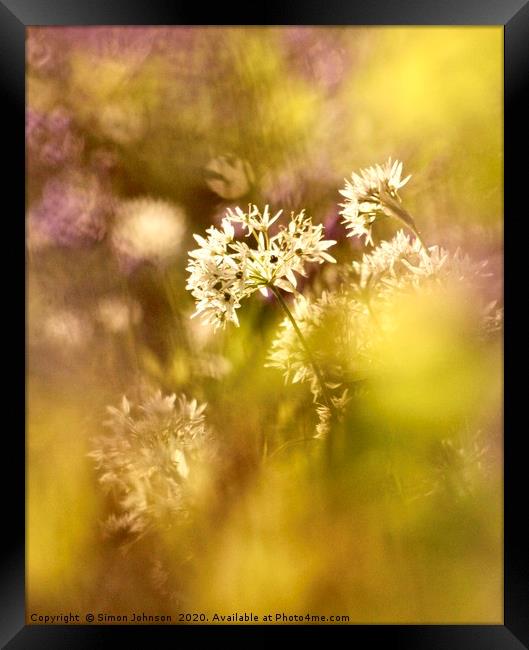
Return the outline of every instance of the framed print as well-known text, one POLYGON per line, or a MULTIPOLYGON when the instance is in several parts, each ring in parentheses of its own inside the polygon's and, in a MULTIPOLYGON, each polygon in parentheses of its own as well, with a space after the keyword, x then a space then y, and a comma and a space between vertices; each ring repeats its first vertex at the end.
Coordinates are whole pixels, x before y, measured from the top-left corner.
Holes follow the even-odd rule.
MULTIPOLYGON (((422 648, 518 649, 529 646, 529 573, 518 521, 524 474, 519 427, 512 415, 522 384, 506 378, 506 362, 523 319, 504 317, 506 295, 521 296, 506 279, 520 277, 509 242, 523 244, 521 153, 526 140, 529 10, 524 1, 469 3, 375 2, 366 7, 272 7, 261 15, 197 15, 191 7, 93 2, 89 5, 3 1, 0 10, 4 52, 0 65, 8 118, 10 224, 24 224, 24 348, 24 400, 25 424, 5 436, 12 462, 10 548, 3 563, 5 648, 102 646, 128 638, 141 645, 213 629, 340 627, 358 641, 422 648)), ((17 321, 8 342, 22 339, 17 321)))

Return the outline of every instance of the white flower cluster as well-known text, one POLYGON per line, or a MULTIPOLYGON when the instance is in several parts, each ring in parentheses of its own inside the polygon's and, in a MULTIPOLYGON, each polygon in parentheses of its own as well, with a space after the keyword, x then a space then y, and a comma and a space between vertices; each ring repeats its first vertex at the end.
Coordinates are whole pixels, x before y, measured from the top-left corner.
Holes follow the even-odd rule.
MULTIPOLYGON (((351 353, 357 361, 357 369, 363 368, 368 359, 369 336, 369 313, 361 303, 342 291, 333 293, 325 291, 318 300, 310 300, 300 295, 293 304, 293 315, 327 381, 327 387, 333 390, 339 387, 345 376, 351 373, 351 353)), ((281 323, 268 356, 267 367, 275 367, 283 372, 285 380, 294 383, 308 382, 316 401, 321 398, 321 387, 307 353, 288 318, 285 318, 281 323)))
POLYGON ((258 290, 267 295, 267 287, 276 287, 293 293, 297 285, 296 273, 306 276, 305 263, 336 262, 326 250, 337 242, 330 240, 324 240, 323 225, 313 225, 311 218, 306 216, 304 210, 297 214, 292 213, 287 226, 280 225, 275 235, 271 233, 271 228, 281 215, 282 209, 272 216, 267 205, 262 212, 254 205, 249 205, 247 213, 238 208, 228 210, 219 229, 213 226, 207 229, 207 238, 193 235, 200 247, 189 253, 190 260, 187 269, 190 273, 186 287, 197 301, 195 315, 202 315, 206 322, 213 324, 215 328, 223 327, 229 320, 238 326, 239 322, 236 311, 240 306, 242 300, 258 290), (234 225, 241 227, 247 238, 253 237, 252 245, 236 239, 234 225))
MULTIPOLYGON (((383 241, 369 254, 364 254, 361 261, 353 263, 353 277, 338 290, 323 293, 319 299, 312 301, 300 295, 294 302, 293 316, 325 378, 334 410, 339 413, 344 409, 349 398, 346 387, 356 385, 379 371, 382 360, 378 356, 379 343, 392 332, 392 301, 404 291, 426 290, 430 287, 461 286, 472 288, 488 277, 486 262, 476 262, 457 249, 453 254, 436 245, 426 250, 418 240, 407 235, 401 229, 391 241, 383 241)), ((318 406, 317 437, 322 437, 329 430, 332 414, 329 404, 322 404, 321 387, 313 365, 290 320, 285 317, 272 344, 267 364, 282 371, 287 382, 308 382, 318 406)), ((494 303, 483 309, 484 331, 492 332, 501 326, 501 312, 494 303)))
POLYGON ((316 434, 313 438, 320 439, 325 438, 330 432, 333 420, 333 415, 339 419, 341 419, 350 400, 349 391, 347 388, 340 393, 332 396, 331 397, 333 412, 330 407, 323 404, 318 404, 316 411, 318 418, 318 423, 316 426, 316 434))
POLYGON ((110 417, 104 424, 111 430, 109 434, 97 437, 90 455, 95 461, 100 474, 99 482, 114 494, 119 511, 110 516, 105 527, 107 534, 119 532, 133 538, 143 534, 154 524, 169 521, 177 522, 187 518, 193 499, 193 474, 198 472, 213 459, 214 454, 210 432, 206 426, 204 412, 207 404, 199 405, 196 400, 189 400, 183 395, 162 396, 160 391, 151 391, 135 405, 124 396, 119 407, 107 406, 110 417))
POLYGON ((431 457, 432 468, 426 477, 417 482, 406 481, 404 477, 399 477, 400 496, 409 502, 421 499, 436 497, 449 493, 451 497, 458 500, 466 498, 474 493, 483 480, 487 479, 494 461, 494 451, 490 449, 481 430, 471 433, 465 429, 452 438, 445 438, 437 442, 432 448, 431 457))
POLYGON ((325 291, 318 300, 310 300, 302 296, 297 297, 293 307, 293 316, 325 379, 327 398, 322 394, 322 386, 307 352, 288 317, 284 319, 272 344, 266 366, 282 370, 285 380, 294 383, 308 382, 317 406, 316 411, 318 418, 315 437, 322 438, 328 433, 333 417, 341 418, 350 399, 349 390, 345 386, 362 380, 372 364, 370 350, 375 336, 369 312, 362 303, 343 291, 331 292, 325 291))
POLYGON ((120 295, 109 295, 100 299, 97 305, 96 316, 97 321, 110 333, 115 334, 127 331, 128 328, 138 323, 142 317, 142 311, 141 306, 137 301, 129 300, 125 297, 120 295))
POLYGON ((487 261, 475 261, 458 249, 452 253, 436 245, 425 249, 417 239, 413 239, 400 229, 390 241, 382 241, 370 254, 364 254, 361 261, 352 263, 355 276, 355 286, 360 294, 370 292, 380 296, 393 292, 398 289, 419 288, 424 289, 427 281, 437 285, 452 282, 473 286, 491 275, 486 271, 487 261))
POLYGON ((115 215, 115 222, 111 236, 111 245, 121 267, 126 273, 134 270, 139 264, 146 262, 162 267, 178 254, 180 249, 185 230, 185 214, 181 208, 163 200, 142 197, 123 201, 118 205, 115 215))
POLYGON ((345 188, 339 192, 347 199, 341 206, 343 210, 339 213, 343 216, 343 222, 350 231, 347 236, 361 237, 365 235, 366 243, 373 244, 372 235, 372 226, 376 219, 385 216, 398 216, 402 218, 399 208, 400 198, 398 192, 409 180, 411 176, 401 179, 403 163, 397 160, 393 162, 390 157, 384 165, 377 165, 361 170, 359 174, 353 173, 350 181, 345 178, 345 188))
POLYGON ((37 339, 63 350, 70 352, 75 349, 79 349, 89 342, 93 335, 93 323, 81 312, 76 310, 61 308, 49 312, 41 321, 36 323, 36 328, 37 339))

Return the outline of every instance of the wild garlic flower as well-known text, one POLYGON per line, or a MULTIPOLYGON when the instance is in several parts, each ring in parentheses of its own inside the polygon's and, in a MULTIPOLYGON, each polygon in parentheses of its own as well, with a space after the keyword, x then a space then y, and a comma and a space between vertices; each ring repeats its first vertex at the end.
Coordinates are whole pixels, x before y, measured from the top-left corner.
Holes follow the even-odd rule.
POLYGON ((153 527, 176 525, 188 518, 194 495, 194 480, 203 472, 214 456, 211 435, 205 421, 206 404, 198 404, 196 400, 188 400, 185 395, 163 396, 161 391, 147 393, 138 403, 133 403, 124 396, 119 407, 108 406, 109 419, 104 423, 111 432, 94 440, 94 447, 89 456, 94 459, 100 474, 99 482, 115 496, 117 511, 107 521, 106 530, 109 535, 113 532, 128 532, 133 539, 153 527))
MULTIPOLYGON (((318 300, 310 300, 300 295, 293 304, 293 316, 310 348, 326 380, 326 387, 332 391, 340 388, 345 379, 353 381, 362 378, 370 359, 369 350, 373 333, 370 326, 370 316, 368 310, 358 301, 344 292, 324 292, 318 300)), ((280 324, 278 333, 272 343, 266 366, 281 370, 286 381, 293 383, 308 383, 316 402, 321 400, 321 387, 313 365, 289 319, 285 318, 280 324)))
POLYGON ((114 334, 127 331, 128 328, 140 322, 142 315, 141 305, 136 301, 127 300, 126 298, 119 295, 110 295, 102 298, 98 301, 96 311, 96 319, 103 327, 107 331, 114 334))
MULTIPOLYGON (((329 397, 323 405, 321 385, 310 357, 289 318, 284 319, 274 340, 267 361, 267 366, 282 370, 286 382, 307 382, 318 406, 318 435, 323 436, 329 427, 333 410, 339 413, 344 407, 341 402, 342 392, 346 387, 359 387, 360 383, 380 373, 384 360, 379 357, 385 341, 391 340, 394 324, 394 306, 402 292, 461 286, 466 289, 475 289, 487 277, 486 262, 475 262, 458 250, 452 254, 438 246, 431 246, 427 251, 418 240, 399 231, 392 240, 383 242, 358 262, 353 263, 353 277, 342 279, 342 287, 332 292, 325 292, 316 300, 299 296, 293 304, 293 316, 324 378, 329 397)), ((487 324, 491 330, 497 326, 500 317, 489 307, 487 324)))
POLYGON ((361 260, 353 262, 353 271, 356 277, 354 285, 358 293, 363 294, 380 295, 400 289, 424 287, 426 280, 435 284, 445 284, 451 281, 473 286, 491 275, 486 271, 487 261, 475 261, 458 249, 452 253, 437 245, 425 249, 418 240, 410 237, 401 230, 390 240, 381 242, 370 254, 364 254, 361 260))
POLYGON ((390 241, 384 240, 368 254, 363 255, 361 261, 354 261, 352 265, 356 278, 356 286, 363 291, 368 289, 378 281, 389 275, 398 275, 403 270, 402 261, 408 259, 418 260, 424 255, 420 242, 412 239, 400 229, 390 241))
MULTIPOLYGON (((316 410, 318 419, 318 423, 316 426, 316 434, 313 438, 320 439, 324 439, 330 432, 332 424, 333 414, 331 410, 327 405, 319 404, 316 410)), ((346 389, 339 395, 331 397, 332 403, 335 412, 342 416, 350 400, 349 394, 349 390, 346 389)))
POLYGON ((183 210, 177 206, 163 200, 146 197, 122 201, 118 206, 115 215, 115 222, 111 236, 111 245, 121 267, 123 271, 130 272, 140 264, 146 262, 162 267, 178 254, 180 250, 185 229, 185 216, 183 210))
POLYGON ((384 165, 377 165, 361 170, 359 174, 353 173, 350 181, 346 179, 344 189, 339 191, 346 199, 345 203, 340 204, 343 209, 340 213, 343 218, 343 222, 350 231, 347 236, 354 237, 360 237, 365 236, 367 244, 373 244, 372 235, 372 226, 377 219, 386 216, 397 216, 408 223, 409 215, 404 216, 399 208, 400 200, 398 192, 410 179, 411 175, 401 179, 403 163, 389 158, 384 165))
POLYGON ((437 488, 452 489, 456 487, 460 497, 473 492, 479 480, 487 479, 493 455, 482 431, 479 430, 470 436, 462 436, 458 441, 448 438, 442 440, 436 454, 436 467, 438 478, 441 483, 437 488))
POLYGON ((93 323, 86 315, 79 311, 66 308, 50 311, 37 326, 40 331, 40 337, 36 336, 38 340, 56 347, 65 351, 71 351, 82 347, 88 343, 93 335, 93 323))
POLYGON ((431 457, 433 471, 429 471, 429 476, 419 483, 408 485, 404 482, 400 481, 404 488, 402 496, 410 501, 448 494, 451 499, 461 500, 470 497, 488 481, 494 471, 494 466, 497 461, 494 451, 491 447, 483 431, 479 430, 475 432, 463 431, 454 437, 442 439, 432 448, 431 457))
POLYGON ((369 314, 362 304, 342 292, 325 293, 317 300, 310 300, 300 295, 294 303, 293 316, 310 351, 302 343, 289 318, 284 319, 274 340, 265 366, 282 370, 286 382, 297 383, 308 382, 315 403, 318 421, 314 437, 320 439, 327 437, 334 422, 342 418, 350 400, 348 388, 343 385, 362 377, 369 362, 369 314), (321 379, 316 372, 314 361, 320 369, 325 383, 324 395, 321 379))
POLYGON ((189 253, 189 263, 187 269, 190 273, 186 287, 196 300, 196 310, 193 316, 202 315, 205 321, 217 327, 224 327, 229 320, 239 326, 236 310, 240 308, 241 301, 259 289, 266 296, 268 287, 276 287, 293 293, 297 285, 296 273, 306 277, 305 263, 336 262, 326 250, 337 242, 333 240, 324 240, 323 225, 313 225, 311 218, 306 216, 304 210, 296 215, 292 212, 288 226, 280 225, 275 235, 271 235, 271 228, 282 214, 282 209, 273 216, 266 205, 262 213, 255 205, 249 205, 248 213, 238 208, 228 209, 219 229, 213 226, 207 229, 207 237, 193 235, 200 247, 189 253), (239 224, 247 238, 253 237, 250 243, 236 239, 234 224, 239 224))

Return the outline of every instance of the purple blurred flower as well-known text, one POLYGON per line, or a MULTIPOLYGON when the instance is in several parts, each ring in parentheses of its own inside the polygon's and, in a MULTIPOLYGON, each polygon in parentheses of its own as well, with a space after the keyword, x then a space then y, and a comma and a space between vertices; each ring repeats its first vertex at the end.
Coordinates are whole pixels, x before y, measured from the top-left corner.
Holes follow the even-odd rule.
POLYGON ((51 133, 62 134, 69 130, 71 123, 71 117, 67 110, 61 106, 56 106, 49 114, 47 118, 48 129, 51 133))
POLYGON ((45 115, 29 107, 27 108, 26 115, 26 127, 25 131, 26 137, 26 143, 29 149, 34 149, 37 145, 44 137, 46 132, 45 115))
POLYGON ((63 107, 57 107, 49 113, 41 113, 31 108, 27 108, 26 119, 26 140, 29 163, 33 166, 57 167, 66 164, 72 164, 78 160, 84 147, 84 143, 81 137, 73 129, 71 117, 63 107))
POLYGON ((348 62, 346 49, 340 45, 340 31, 336 29, 319 29, 303 27, 283 29, 283 37, 287 55, 293 66, 300 74, 309 80, 315 82, 329 90, 336 88, 343 79, 348 62))
POLYGON ((112 208, 112 201, 110 196, 104 191, 96 177, 83 175, 79 172, 65 174, 52 178, 45 184, 40 202, 30 212, 29 218, 33 228, 49 241, 61 246, 78 248, 87 246, 101 240, 105 235, 107 218, 112 208))

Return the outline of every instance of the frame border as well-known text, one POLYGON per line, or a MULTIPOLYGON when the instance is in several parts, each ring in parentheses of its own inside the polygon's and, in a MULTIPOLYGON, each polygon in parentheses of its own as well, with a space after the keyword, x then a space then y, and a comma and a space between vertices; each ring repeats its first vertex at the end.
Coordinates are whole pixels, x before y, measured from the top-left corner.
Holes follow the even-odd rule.
MULTIPOLYGON (((217 17, 227 25, 314 25, 504 25, 504 212, 512 213, 517 205, 526 208, 523 196, 527 163, 517 164, 525 152, 524 142, 529 142, 526 112, 529 105, 529 0, 399 0, 379 0, 360 6, 348 6, 339 0, 326 0, 324 8, 315 2, 283 4, 273 0, 262 10, 249 13, 246 8, 233 9, 223 5, 207 15, 208 22, 217 17)), ((510 412, 526 398, 518 382, 506 382, 504 437, 504 625, 347 625, 356 640, 379 644, 387 639, 394 647, 463 650, 518 650, 529 647, 529 558, 517 514, 517 503, 526 485, 521 444, 515 433, 510 412)), ((191 5, 151 0, 147 3, 118 0, 93 0, 89 3, 74 3, 70 0, 41 3, 37 0, 0 0, 0 80, 4 91, 4 106, 8 119, 5 139, 12 178, 9 185, 14 215, 25 209, 25 166, 23 148, 25 104, 25 34, 28 26, 76 25, 203 25, 205 17, 191 5)), ((212 626, 51 626, 25 625, 24 583, 25 579, 25 445, 24 436, 8 435, 4 440, 9 449, 5 457, 13 459, 13 481, 9 482, 11 494, 17 494, 6 522, 12 531, 2 563, 0 577, 3 588, 0 606, 4 615, 0 630, 1 647, 26 650, 33 647, 72 648, 108 647, 129 637, 135 645, 152 645, 153 632, 165 639, 174 639, 174 627, 179 627, 177 634, 186 634, 192 627, 202 629, 212 626)), ((521 321, 507 316, 504 342, 505 361, 512 346, 512 335, 521 332, 521 321)), ((514 277, 515 260, 521 257, 506 255, 505 278, 514 277)), ((21 340, 21 328, 11 320, 11 341, 21 340)), ((518 228, 527 227, 523 221, 517 224, 516 242, 522 246, 525 239, 518 228)), ((505 248, 514 246, 510 229, 505 229, 505 248)), ((514 293, 514 285, 507 281, 504 285, 505 298, 514 293)), ((231 626, 245 636, 249 626, 231 626)), ((282 629, 313 627, 285 625, 282 629)), ((20 376, 20 362, 12 375, 20 376)))

